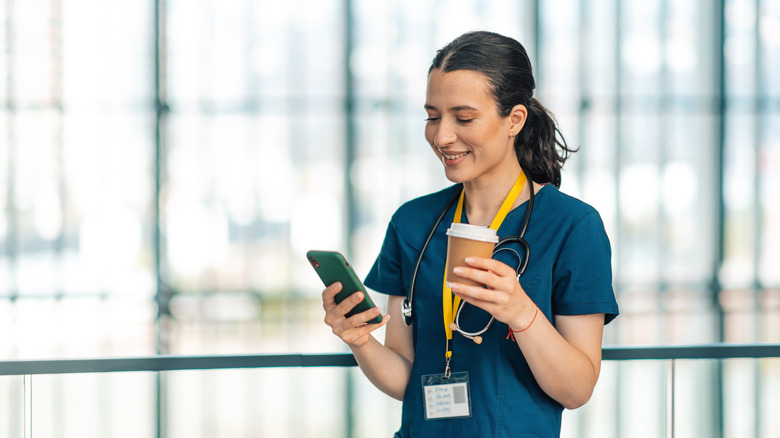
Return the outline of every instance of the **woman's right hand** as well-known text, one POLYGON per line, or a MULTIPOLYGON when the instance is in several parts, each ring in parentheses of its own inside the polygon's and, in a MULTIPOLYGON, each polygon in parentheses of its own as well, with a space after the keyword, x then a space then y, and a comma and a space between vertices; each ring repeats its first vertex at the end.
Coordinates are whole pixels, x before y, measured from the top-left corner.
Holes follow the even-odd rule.
POLYGON ((354 307, 364 299, 363 292, 357 291, 339 303, 335 303, 335 295, 342 290, 341 282, 335 282, 326 288, 322 293, 323 305, 325 312, 324 322, 331 327, 333 333, 345 342, 351 348, 358 348, 366 344, 371 339, 371 332, 387 324, 390 319, 389 315, 384 315, 382 321, 376 324, 367 324, 368 321, 381 314, 379 307, 375 307, 347 318, 346 314, 354 307))

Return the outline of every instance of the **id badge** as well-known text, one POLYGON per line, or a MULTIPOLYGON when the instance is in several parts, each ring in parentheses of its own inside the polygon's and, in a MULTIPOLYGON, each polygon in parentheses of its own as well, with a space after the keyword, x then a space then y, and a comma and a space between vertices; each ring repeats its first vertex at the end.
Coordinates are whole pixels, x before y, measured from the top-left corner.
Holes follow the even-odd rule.
POLYGON ((430 420, 456 418, 471 417, 469 382, 468 372, 460 372, 456 373, 452 373, 446 378, 444 374, 422 375, 422 384, 425 402, 425 416, 426 420, 430 420))

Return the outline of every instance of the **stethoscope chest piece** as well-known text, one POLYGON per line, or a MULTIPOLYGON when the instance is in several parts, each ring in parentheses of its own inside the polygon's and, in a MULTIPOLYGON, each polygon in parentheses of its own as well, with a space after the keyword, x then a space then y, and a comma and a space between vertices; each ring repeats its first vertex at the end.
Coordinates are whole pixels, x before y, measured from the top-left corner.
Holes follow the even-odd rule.
POLYGON ((404 322, 406 326, 411 326, 412 320, 412 304, 408 298, 404 298, 401 304, 401 311, 403 316, 404 322))

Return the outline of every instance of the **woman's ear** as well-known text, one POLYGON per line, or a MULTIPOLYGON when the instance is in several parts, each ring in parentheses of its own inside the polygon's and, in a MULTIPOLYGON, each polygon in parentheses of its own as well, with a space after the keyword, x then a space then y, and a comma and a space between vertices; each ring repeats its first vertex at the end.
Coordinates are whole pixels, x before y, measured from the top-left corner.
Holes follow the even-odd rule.
POLYGON ((527 119, 528 113, 526 106, 522 105, 515 105, 512 109, 508 117, 510 122, 509 129, 510 135, 515 136, 521 131, 527 119))

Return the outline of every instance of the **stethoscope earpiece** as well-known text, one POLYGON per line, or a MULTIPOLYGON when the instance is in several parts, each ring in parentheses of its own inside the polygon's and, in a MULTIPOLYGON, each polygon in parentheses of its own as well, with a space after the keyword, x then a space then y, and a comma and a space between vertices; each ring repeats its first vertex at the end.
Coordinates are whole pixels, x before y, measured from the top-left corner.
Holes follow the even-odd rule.
POLYGON ((449 326, 450 330, 456 331, 465 337, 472 340, 474 342, 478 345, 482 343, 483 339, 482 337, 478 335, 470 334, 461 330, 456 322, 452 322, 449 326))

